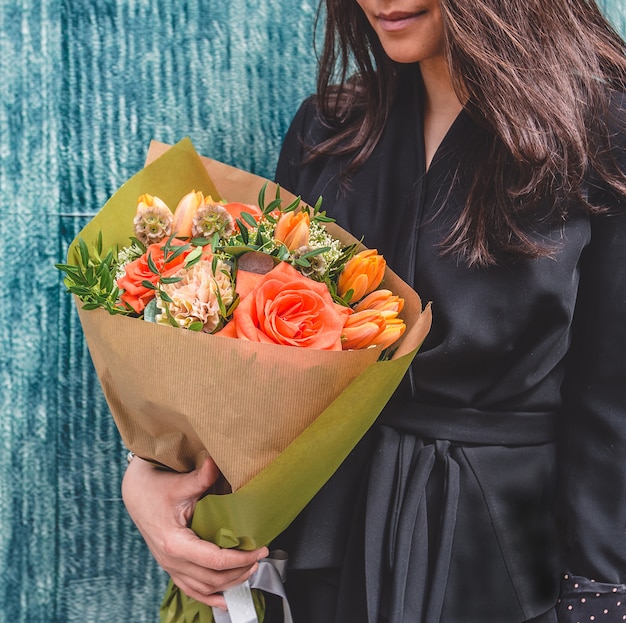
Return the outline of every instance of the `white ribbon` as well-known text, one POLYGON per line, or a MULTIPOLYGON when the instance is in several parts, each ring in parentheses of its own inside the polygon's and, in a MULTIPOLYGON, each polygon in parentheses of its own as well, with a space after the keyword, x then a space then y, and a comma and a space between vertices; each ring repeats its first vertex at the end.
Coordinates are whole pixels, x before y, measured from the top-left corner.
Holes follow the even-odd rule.
POLYGON ((213 608, 215 623, 258 623, 251 592, 251 589, 259 589, 283 598, 284 623, 293 623, 292 617, 286 594, 283 586, 285 569, 287 560, 284 552, 277 550, 268 557, 260 561, 258 570, 251 576, 249 580, 239 585, 224 591, 224 595, 228 610, 224 611, 217 608, 213 608))

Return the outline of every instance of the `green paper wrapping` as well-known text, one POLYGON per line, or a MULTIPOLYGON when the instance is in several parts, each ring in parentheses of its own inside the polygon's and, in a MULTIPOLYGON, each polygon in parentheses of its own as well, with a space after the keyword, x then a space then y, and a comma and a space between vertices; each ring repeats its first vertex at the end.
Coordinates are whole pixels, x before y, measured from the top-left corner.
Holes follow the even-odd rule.
MULTIPOLYGON (((408 327, 391 360, 378 363, 376 350, 336 352, 318 351, 249 342, 166 327, 98 310, 85 311, 75 298, 92 359, 115 422, 127 447, 142 457, 183 472, 200 466, 209 453, 231 485, 234 493, 206 496, 197 504, 191 527, 200 537, 227 548, 253 549, 268 544, 285 529, 326 482, 373 423, 400 382, 431 326, 430 305, 423 309, 418 295, 388 269, 383 285, 406 300, 402 316, 408 327)), ((188 138, 171 147, 154 142, 150 148, 147 166, 121 187, 79 234, 68 252, 68 263, 75 262, 78 237, 91 246, 102 231, 104 248, 127 246, 138 196, 145 193, 159 196, 172 207, 190 190, 200 190, 217 198, 253 204, 266 180, 198 155, 188 138)), ((170 583, 161 611, 161 623, 210 622, 213 618, 210 609, 187 597, 170 583)), ((328 230, 347 245, 355 239, 332 223, 328 230)), ((281 188, 282 198, 290 203, 295 197, 281 188)))

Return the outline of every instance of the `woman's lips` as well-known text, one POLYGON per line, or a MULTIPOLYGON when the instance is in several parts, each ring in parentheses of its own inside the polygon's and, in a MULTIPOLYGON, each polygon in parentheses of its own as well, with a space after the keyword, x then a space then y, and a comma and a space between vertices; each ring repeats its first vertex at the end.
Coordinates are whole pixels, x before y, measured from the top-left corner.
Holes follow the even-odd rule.
POLYGON ((404 29, 411 25, 427 12, 425 10, 413 13, 399 12, 378 15, 377 19, 382 29, 388 32, 396 32, 404 29))

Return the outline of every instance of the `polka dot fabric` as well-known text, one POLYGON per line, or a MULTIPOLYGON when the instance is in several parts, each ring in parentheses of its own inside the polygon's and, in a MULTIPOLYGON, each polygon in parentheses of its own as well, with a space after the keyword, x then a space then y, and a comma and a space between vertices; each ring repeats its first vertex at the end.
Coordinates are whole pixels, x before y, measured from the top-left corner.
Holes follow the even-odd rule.
POLYGON ((597 582, 584 578, 565 574, 562 581, 561 594, 558 605, 558 623, 626 623, 626 584, 616 585, 597 582))

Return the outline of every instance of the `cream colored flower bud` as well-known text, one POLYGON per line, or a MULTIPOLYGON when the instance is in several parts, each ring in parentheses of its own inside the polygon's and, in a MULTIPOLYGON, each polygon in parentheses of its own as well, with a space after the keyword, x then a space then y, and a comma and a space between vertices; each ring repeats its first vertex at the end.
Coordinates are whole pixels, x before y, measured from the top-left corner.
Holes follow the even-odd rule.
POLYGON ((173 214, 167 205, 159 198, 146 193, 140 196, 137 203, 136 214, 133 221, 135 235, 141 242, 147 246, 157 243, 171 235, 173 222, 173 214))
POLYGON ((192 220, 192 227, 191 232, 194 237, 199 237, 210 238, 216 233, 222 238, 231 236, 235 230, 235 224, 233 218, 222 204, 214 203, 208 198, 204 204, 198 208, 192 220))

